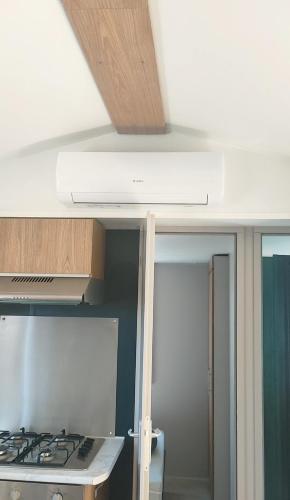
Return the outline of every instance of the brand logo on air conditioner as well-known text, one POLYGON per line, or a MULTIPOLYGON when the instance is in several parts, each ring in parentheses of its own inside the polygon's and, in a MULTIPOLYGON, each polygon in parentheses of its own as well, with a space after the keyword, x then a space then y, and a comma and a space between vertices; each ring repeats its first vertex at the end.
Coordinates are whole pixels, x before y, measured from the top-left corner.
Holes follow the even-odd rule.
POLYGON ((135 183, 144 183, 144 179, 133 179, 132 182, 135 183))

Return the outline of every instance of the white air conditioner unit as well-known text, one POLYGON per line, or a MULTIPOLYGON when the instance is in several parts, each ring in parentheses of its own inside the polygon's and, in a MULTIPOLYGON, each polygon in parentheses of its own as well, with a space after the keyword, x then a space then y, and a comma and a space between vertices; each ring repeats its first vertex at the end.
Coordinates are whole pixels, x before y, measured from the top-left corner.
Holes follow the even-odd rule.
POLYGON ((134 204, 183 205, 206 205, 216 203, 222 200, 224 189, 224 176, 223 155, 218 153, 198 152, 85 152, 64 152, 58 154, 57 169, 57 191, 59 199, 66 204, 130 205, 134 204))

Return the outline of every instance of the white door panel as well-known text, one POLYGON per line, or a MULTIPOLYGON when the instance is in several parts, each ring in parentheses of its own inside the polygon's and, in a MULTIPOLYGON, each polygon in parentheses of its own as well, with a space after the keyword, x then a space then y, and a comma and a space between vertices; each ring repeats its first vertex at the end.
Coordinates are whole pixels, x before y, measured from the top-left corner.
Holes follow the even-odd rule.
POLYGON ((137 482, 137 500, 149 500, 149 472, 151 457, 152 421, 151 420, 151 396, 152 374, 152 350, 153 328, 153 314, 154 280, 155 242, 155 219, 154 215, 149 213, 147 219, 141 232, 141 243, 142 247, 140 273, 141 271, 140 296, 140 314, 139 321, 141 333, 138 340, 137 347, 136 394, 137 405, 136 403, 135 426, 134 432, 129 431, 129 433, 135 440, 135 453, 138 453, 137 482))

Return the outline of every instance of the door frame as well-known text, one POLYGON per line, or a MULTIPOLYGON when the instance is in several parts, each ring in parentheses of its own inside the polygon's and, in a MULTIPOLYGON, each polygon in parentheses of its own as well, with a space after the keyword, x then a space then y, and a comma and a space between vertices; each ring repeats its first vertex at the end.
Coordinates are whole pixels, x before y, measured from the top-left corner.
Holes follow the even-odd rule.
POLYGON ((264 500, 264 466, 263 443, 263 394, 262 371, 262 325, 261 250, 261 239, 264 234, 290 234, 290 227, 267 226, 263 227, 245 226, 191 226, 187 225, 173 226, 160 223, 156 217, 156 233, 179 233, 188 234, 192 233, 209 234, 232 234, 236 236, 236 373, 236 409, 237 413, 236 426, 236 500, 264 500))
POLYGON ((246 423, 246 409, 249 405, 248 394, 246 390, 245 377, 247 373, 247 366, 249 362, 246 350, 246 340, 244 335, 246 308, 245 298, 246 294, 245 288, 248 282, 245 278, 246 259, 245 248, 246 228, 242 227, 230 226, 170 226, 158 224, 158 219, 156 222, 156 233, 163 234, 205 234, 231 235, 235 236, 236 256, 236 275, 235 279, 236 285, 235 310, 235 377, 236 421, 236 445, 235 449, 236 459, 236 472, 233 478, 233 490, 236 495, 236 500, 256 500, 254 496, 251 497, 246 495, 247 488, 246 484, 249 465, 247 454, 249 448, 248 444, 252 442, 253 437, 246 423))
POLYGON ((138 291, 137 327, 136 346, 135 393, 134 432, 129 431, 129 435, 134 438, 132 495, 132 499, 145 500, 149 494, 149 477, 150 471, 152 427, 151 414, 152 361, 153 319, 154 270, 155 238, 155 214, 148 211, 147 218, 143 220, 140 226, 138 291))

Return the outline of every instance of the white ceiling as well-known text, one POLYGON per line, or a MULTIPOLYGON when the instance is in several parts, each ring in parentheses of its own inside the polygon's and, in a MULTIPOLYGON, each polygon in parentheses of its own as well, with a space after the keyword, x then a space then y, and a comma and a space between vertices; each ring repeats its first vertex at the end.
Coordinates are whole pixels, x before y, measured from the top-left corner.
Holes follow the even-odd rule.
POLYGON ((290 2, 286 0, 228 0, 159 0, 152 3, 152 18, 158 20, 156 39, 159 54, 161 55, 163 76, 166 87, 166 100, 169 110, 169 121, 195 129, 206 135, 219 138, 243 148, 262 149, 290 153, 290 94, 289 90, 290 72, 290 2))
POLYGON ((235 240, 233 235, 208 235, 180 234, 176 235, 172 234, 161 234, 156 235, 155 254, 155 262, 158 263, 192 264, 203 263, 209 263, 212 256, 219 254, 234 254, 235 248, 235 240))
POLYGON ((0 58, 1 66, 0 89, 0 153, 5 153, 11 150, 17 150, 31 144, 66 134, 104 125, 110 122, 101 98, 59 0, 18 0, 14 2, 2 2, 0 24, 0 58))
MULTIPOLYGON (((242 148, 286 154, 290 154, 290 94, 289 90, 290 72, 290 2, 286 0, 218 0, 151 0, 151 12, 164 100, 168 122, 190 128, 193 135, 217 140, 242 148)), ((0 23, 0 55, 1 67, 0 90, 0 155, 35 143, 63 135, 103 126, 110 121, 92 77, 66 18, 59 0, 17 0, 17 2, 2 2, 0 23)))

